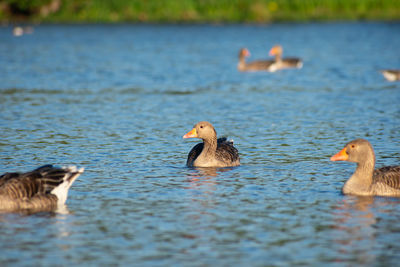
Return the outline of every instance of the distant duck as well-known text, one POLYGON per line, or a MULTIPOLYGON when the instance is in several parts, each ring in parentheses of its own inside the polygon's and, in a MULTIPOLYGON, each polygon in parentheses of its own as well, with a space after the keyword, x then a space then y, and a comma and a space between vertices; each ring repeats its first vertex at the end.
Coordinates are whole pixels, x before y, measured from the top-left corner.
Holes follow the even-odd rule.
POLYGON ((246 48, 241 48, 239 54, 239 62, 237 67, 239 71, 245 72, 250 71, 269 71, 270 66, 275 62, 272 60, 260 60, 254 61, 247 63, 245 58, 250 56, 250 51, 246 48))
POLYGON ((400 81, 400 70, 391 70, 387 69, 389 70, 382 70, 380 71, 386 79, 387 80, 392 82, 395 81, 400 81))
POLYGON ((30 26, 23 27, 19 26, 17 26, 13 28, 13 34, 15 37, 19 37, 23 35, 24 34, 32 34, 34 30, 34 28, 30 26))
POLYGON ((203 121, 196 124, 191 131, 184 135, 183 138, 199 138, 203 140, 203 143, 199 143, 193 147, 189 153, 186 165, 190 167, 223 167, 238 166, 240 165, 239 154, 237 149, 233 145, 233 141, 229 141, 225 138, 217 138, 217 134, 214 128, 210 122, 203 121))
POLYGON ((17 37, 22 36, 24 32, 23 33, 23 28, 19 26, 17 26, 13 28, 13 35, 17 37))
POLYGON ((74 166, 69 167, 57 168, 50 165, 45 165, 32 171, 24 173, 6 173, 0 176, 0 212, 11 212, 27 210, 36 212, 43 211, 51 211, 63 206, 67 199, 69 189, 72 184, 84 170, 83 168, 78 169, 74 166))
POLYGON ((274 64, 273 64, 269 67, 269 71, 273 72, 278 70, 290 68, 302 68, 303 64, 302 60, 299 58, 293 58, 295 57, 289 58, 282 58, 283 50, 283 49, 280 45, 276 45, 269 50, 269 55, 275 57, 274 64))
POLYGON ((342 193, 346 194, 364 196, 377 196, 400 197, 400 166, 390 166, 374 169, 375 165, 375 155, 371 144, 366 139, 357 139, 350 142, 338 153, 331 157, 330 161, 348 161, 357 163, 357 168, 351 177, 347 180, 342 189, 342 193))

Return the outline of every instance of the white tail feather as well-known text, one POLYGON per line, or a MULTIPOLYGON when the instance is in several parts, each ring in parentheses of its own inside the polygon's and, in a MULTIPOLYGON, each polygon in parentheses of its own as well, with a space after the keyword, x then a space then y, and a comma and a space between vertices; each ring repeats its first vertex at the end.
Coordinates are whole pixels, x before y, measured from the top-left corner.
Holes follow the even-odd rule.
POLYGON ((296 67, 300 69, 301 68, 303 67, 303 63, 304 62, 300 61, 298 62, 296 67))
POLYGON ((67 199, 68 195, 68 191, 71 186, 75 180, 79 177, 80 174, 84 172, 84 168, 79 169, 75 166, 70 166, 68 167, 63 167, 63 168, 66 172, 65 176, 63 178, 63 182, 51 191, 51 194, 53 194, 57 196, 58 200, 58 205, 64 205, 67 199))

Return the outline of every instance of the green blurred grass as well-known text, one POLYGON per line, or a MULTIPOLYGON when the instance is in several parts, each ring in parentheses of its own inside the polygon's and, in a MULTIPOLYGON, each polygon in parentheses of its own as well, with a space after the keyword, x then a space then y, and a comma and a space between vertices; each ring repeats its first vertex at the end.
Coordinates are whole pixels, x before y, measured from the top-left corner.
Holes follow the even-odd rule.
POLYGON ((4 0, 0 7, 0 20, 23 20, 45 22, 89 22, 93 23, 104 22, 136 22, 167 23, 218 22, 240 23, 245 22, 259 23, 287 21, 320 21, 343 20, 400 20, 400 0, 196 0, 95 0, 4 0), (59 1, 60 5, 56 12, 44 15, 40 12, 40 5, 48 5, 53 1, 59 1), (9 6, 16 7, 10 11, 9 6), (13 12, 16 8, 17 13, 13 12))

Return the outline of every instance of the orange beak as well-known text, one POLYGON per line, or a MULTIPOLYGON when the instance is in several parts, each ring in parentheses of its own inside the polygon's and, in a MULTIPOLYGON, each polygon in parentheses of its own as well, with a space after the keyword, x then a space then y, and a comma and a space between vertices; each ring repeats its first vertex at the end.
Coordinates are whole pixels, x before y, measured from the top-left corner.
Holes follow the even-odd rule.
POLYGON ((245 49, 244 52, 244 56, 249 57, 250 55, 250 53, 248 49, 245 49))
POLYGON ((183 138, 193 138, 197 137, 197 132, 195 128, 193 128, 193 129, 184 135, 183 138))
POLYGON ((275 56, 277 51, 276 46, 275 46, 270 49, 272 50, 269 50, 269 55, 270 57, 275 56))
POLYGON ((269 52, 269 56, 274 56, 275 54, 275 47, 271 48, 271 50, 269 52))
POLYGON ((280 53, 281 53, 281 49, 283 49, 279 46, 275 46, 271 48, 269 52, 269 56, 275 56, 280 53))
POLYGON ((348 155, 346 151, 346 148, 343 148, 342 150, 330 158, 331 161, 347 161, 348 159, 348 155))

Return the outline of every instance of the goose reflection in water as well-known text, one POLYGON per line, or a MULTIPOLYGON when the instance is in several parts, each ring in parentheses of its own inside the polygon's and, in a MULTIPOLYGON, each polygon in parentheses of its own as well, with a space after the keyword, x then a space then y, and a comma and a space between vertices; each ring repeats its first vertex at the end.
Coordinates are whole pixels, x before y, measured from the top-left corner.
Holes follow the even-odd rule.
POLYGON ((196 172, 194 172, 187 176, 192 177, 196 177, 201 178, 211 176, 211 177, 215 177, 219 175, 221 173, 230 171, 234 169, 233 167, 218 168, 210 167, 203 168, 201 167, 197 167, 195 168, 191 168, 196 172))
POLYGON ((377 208, 380 213, 386 213, 385 208, 393 204, 393 200, 399 204, 400 200, 396 199, 385 198, 350 196, 346 196, 334 209, 333 244, 333 248, 340 257, 335 259, 336 262, 349 262, 366 265, 376 264, 378 260, 377 256, 374 252, 379 245, 377 240, 379 236, 379 226, 377 225, 380 220, 377 216, 377 208))
POLYGON ((191 168, 187 175, 187 181, 188 185, 184 188, 186 189, 190 204, 190 209, 186 212, 185 219, 194 225, 213 225, 213 222, 217 220, 219 205, 218 187, 220 183, 219 179, 221 179, 221 173, 228 172, 235 168, 217 168, 209 167, 207 168, 191 168))

